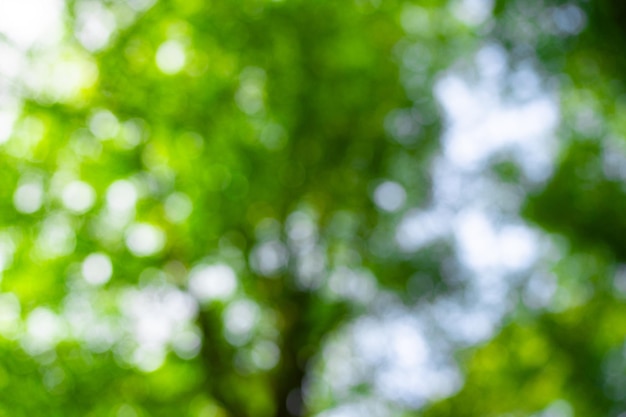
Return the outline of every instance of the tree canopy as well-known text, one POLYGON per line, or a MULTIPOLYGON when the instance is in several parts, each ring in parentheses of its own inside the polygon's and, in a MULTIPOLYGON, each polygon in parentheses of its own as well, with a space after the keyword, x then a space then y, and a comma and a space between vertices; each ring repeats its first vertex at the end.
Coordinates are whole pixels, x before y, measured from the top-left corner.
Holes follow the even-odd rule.
POLYGON ((162 417, 405 416, 621 416, 625 409, 626 272, 625 261, 626 162, 623 40, 625 7, 618 1, 429 0, 419 1, 242 0, 238 2, 190 0, 27 0, 0 4, 0 416, 162 417))

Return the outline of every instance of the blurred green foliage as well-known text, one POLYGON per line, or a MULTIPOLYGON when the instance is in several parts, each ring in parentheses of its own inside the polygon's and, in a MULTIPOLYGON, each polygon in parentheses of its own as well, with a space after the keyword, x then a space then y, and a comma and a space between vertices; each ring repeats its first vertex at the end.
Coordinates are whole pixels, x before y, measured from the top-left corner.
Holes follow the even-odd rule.
MULTIPOLYGON (((342 328, 375 308, 374 293, 399 306, 426 306, 437 298, 469 299, 463 281, 449 278, 458 265, 452 241, 443 238, 418 250, 399 249, 395 230, 411 207, 424 208, 434 200, 433 168, 446 127, 433 90, 448 69, 466 65, 484 44, 497 42, 507 48, 509 71, 531 61, 545 84, 561 96, 560 152, 552 175, 527 196, 521 213, 556 242, 560 254, 545 261, 558 286, 548 308, 532 309, 521 294, 533 271, 521 277, 514 307, 493 339, 454 350, 465 377, 456 394, 417 405, 390 401, 394 415, 455 416, 619 416, 626 406, 624 345, 626 316, 623 276, 626 157, 619 159, 626 127, 623 110, 622 4, 617 1, 533 2, 498 0, 484 20, 472 24, 456 9, 462 2, 247 0, 236 3, 186 0, 92 2, 75 0, 65 2, 66 28, 55 62, 75 63, 75 73, 65 73, 46 88, 18 87, 21 107, 10 138, 0 146, 0 259, 3 270, 0 316, 0 416, 267 416, 312 415, 343 406, 343 396, 323 389, 318 370, 325 362, 327 345, 342 328), (377 203, 375 194, 386 181, 406 193, 398 207, 377 203), (113 19, 110 39, 97 45, 97 17, 113 19), (96 16, 85 36, 78 30, 86 12, 96 16), (329 283, 332 275, 354 280, 342 288, 329 283)), ((524 186, 520 166, 508 159, 495 161, 488 167, 503 183, 524 186)), ((377 398, 373 374, 367 384, 355 387, 355 398, 377 398)), ((44 62, 44 50, 32 50, 29 62, 44 62)))

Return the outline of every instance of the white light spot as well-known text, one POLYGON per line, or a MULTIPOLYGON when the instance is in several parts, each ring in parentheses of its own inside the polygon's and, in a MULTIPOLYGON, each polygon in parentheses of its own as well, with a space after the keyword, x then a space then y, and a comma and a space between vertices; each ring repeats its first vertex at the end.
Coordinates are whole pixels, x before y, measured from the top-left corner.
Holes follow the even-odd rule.
POLYGON ((23 67, 23 62, 24 58, 17 49, 8 44, 4 43, 0 43, 0 56, 2 56, 2 60, 0 60, 0 75, 9 78, 16 78, 20 73, 23 67))
POLYGON ((480 83, 472 85, 454 74, 443 78, 435 85, 435 94, 445 110, 448 127, 443 136, 444 156, 455 166, 468 172, 479 171, 491 156, 504 150, 515 151, 515 156, 527 177, 534 181, 543 181, 552 169, 555 142, 552 135, 558 123, 558 108, 554 100, 546 94, 540 94, 521 102, 506 102, 494 93, 495 85, 504 73, 503 69, 507 59, 502 48, 496 45, 491 45, 484 48, 476 59, 484 77, 480 83))
POLYGON ((164 206, 166 216, 172 223, 183 223, 189 216, 193 209, 193 204, 190 198, 182 192, 178 192, 169 196, 166 200, 164 206))
POLYGON ((280 350, 276 344, 270 341, 263 341, 256 344, 251 353, 252 360, 255 366, 260 369, 265 370, 269 370, 275 367, 278 363, 280 359, 280 350))
POLYGON ((498 238, 498 244, 501 261, 504 266, 513 271, 523 269, 529 267, 536 260, 538 250, 536 237, 529 228, 521 226, 506 226, 500 232, 498 238))
POLYGON ((491 15, 493 7, 493 0, 460 0, 452 4, 453 6, 452 11, 456 18, 465 23, 474 26, 479 25, 482 23, 491 15))
POLYGON ((27 87, 39 95, 48 102, 69 101, 80 96, 81 90, 93 86, 98 77, 98 68, 91 58, 78 53, 74 51, 50 50, 25 68, 25 73, 21 76, 27 87))
POLYGON ((66 328, 65 324, 57 315, 47 308, 42 307, 38 307, 29 314, 26 323, 26 336, 23 340, 24 346, 27 351, 31 353, 39 353, 45 351, 54 347, 62 338, 66 333, 66 328))
POLYGON ((415 210, 407 213, 401 221, 397 228, 395 238, 398 245, 403 251, 411 252, 419 249, 441 238, 447 234, 449 230, 449 217, 445 212, 441 212, 436 210, 426 211, 424 212, 415 210))
POLYGON ((107 205, 112 211, 119 212, 128 212, 134 210, 138 198, 138 194, 136 188, 130 181, 124 180, 118 180, 111 184, 107 189, 106 198, 107 205))
POLYGON ((189 276, 189 281, 188 286, 191 293, 200 301, 221 300, 229 298, 234 294, 237 287, 237 279, 235 273, 232 268, 224 264, 218 264, 214 265, 200 265, 193 268, 189 276))
POLYGON ((375 296, 377 289, 375 277, 367 270, 353 270, 346 267, 340 267, 332 272, 328 280, 329 289, 336 295, 348 299, 364 303, 370 302, 375 296))
POLYGON ((63 2, 59 0, 9 0, 7 1, 0 1, 0 32, 21 48, 25 50, 39 43, 49 44, 54 42, 59 39, 62 33, 62 20, 63 2))
POLYGON ((324 251, 319 247, 307 247, 298 254, 296 267, 297 271, 296 276, 296 281, 299 287, 303 289, 315 289, 319 287, 323 284, 325 278, 324 273, 326 265, 326 256, 324 251))
POLYGON ((257 304, 252 301, 243 299, 232 302, 224 312, 224 322, 228 333, 227 337, 230 342, 237 345, 241 344, 249 340, 250 334, 257 322, 259 317, 260 310, 257 304))
POLYGON ((32 182, 26 182, 18 186, 13 196, 13 202, 17 210, 22 213, 29 214, 36 212, 41 208, 43 201, 43 187, 40 181, 34 181, 32 182))
POLYGON ((307 243, 316 238, 317 234, 317 227, 312 218, 308 214, 298 211, 291 214, 287 220, 287 233, 289 237, 294 243, 302 245, 307 243))
POLYGON ((262 68, 254 67, 247 67, 242 72, 240 77, 241 81, 240 87, 236 94, 235 99, 237 104, 242 111, 250 115, 258 113, 264 108, 264 86, 266 77, 266 73, 262 68))
POLYGON ((498 78, 504 76, 507 69, 507 58, 505 49, 498 44, 487 44, 478 51, 475 58, 477 66, 479 70, 485 78, 498 78))
POLYGON ((374 192, 374 201, 378 207, 386 211, 391 212, 397 211, 399 209, 404 205, 406 198, 406 192, 400 184, 390 181, 386 181, 379 185, 374 192))
POLYGON ((124 146, 127 148, 132 148, 136 146, 141 143, 144 139, 144 131, 142 125, 142 121, 139 119, 133 119, 127 121, 122 124, 121 131, 121 136, 123 140, 124 146))
POLYGON ((278 241, 268 241, 256 246, 253 250, 251 256, 251 265, 256 272, 265 276, 270 276, 275 274, 281 270, 286 264, 288 257, 288 252, 284 245, 278 241))
POLYGON ((162 72, 169 75, 175 74, 181 71, 185 65, 186 61, 186 55, 184 46, 179 41, 173 40, 168 40, 159 46, 156 56, 156 61, 157 65, 162 72))
POLYGON ((102 140, 109 139, 115 137, 119 131, 119 123, 117 118, 114 114, 107 110, 100 110, 93 114, 89 121, 89 127, 92 133, 98 138, 102 140))
MULTIPOLYGON (((328 340, 324 347, 325 370, 323 379, 330 392, 342 394, 353 393, 353 388, 363 383, 372 383, 374 390, 379 398, 416 409, 426 402, 446 397, 458 390, 461 385, 460 375, 454 363, 450 361, 448 347, 442 343, 442 338, 429 330, 433 325, 430 318, 422 317, 415 311, 393 310, 383 317, 364 316, 359 319, 328 340)), ((354 415, 378 415, 368 412, 354 415)), ((379 415, 389 415, 388 411, 379 415)))
POLYGON ((407 5, 402 9, 401 20, 401 24, 404 30, 410 34, 426 34, 434 32, 430 19, 430 13, 426 10, 418 6, 411 5, 407 5))
POLYGON ((9 140, 13 132, 14 125, 17 118, 17 114, 15 111, 5 110, 0 110, 0 144, 4 143, 9 140))
POLYGON ((63 188, 62 195, 62 202, 67 209, 78 214, 84 213, 90 209, 94 204, 96 195, 94 189, 87 183, 80 181, 72 181, 63 188))
POLYGON ((155 348, 149 347, 141 346, 135 350, 132 360, 135 365, 142 371, 148 373, 155 371, 160 368, 163 364, 165 360, 165 350, 162 348, 155 348))
POLYGON ((72 252, 75 246, 76 238, 73 226, 67 217, 59 214, 55 214, 47 218, 44 223, 37 239, 37 248, 42 256, 46 258, 53 258, 66 255, 72 252))
POLYGON ((268 149, 273 150, 281 149, 286 143, 288 139, 287 132, 284 127, 279 124, 275 123, 268 123, 261 132, 260 136, 260 140, 268 149))
POLYGON ((187 330, 174 335, 172 342, 172 347, 176 354, 181 358, 187 360, 191 359, 197 355, 201 347, 202 341, 200 337, 197 332, 187 330))
POLYGON ((537 250, 537 241, 531 230, 525 227, 517 225, 507 225, 498 230, 494 226, 492 220, 482 211, 467 209, 457 217, 455 232, 461 258, 465 265, 474 270, 479 271, 491 268, 504 269, 511 271, 519 270, 530 266, 536 258, 537 250))
POLYGON ((551 17, 558 32, 564 35, 576 35, 586 26, 586 15, 578 6, 571 4, 567 4, 560 7, 552 9, 551 17))
POLYGON ((539 272, 532 275, 524 288, 523 299, 525 304, 530 307, 536 309, 548 307, 552 301, 557 291, 558 285, 555 275, 539 272))
POLYGON ((165 235, 162 230, 155 226, 145 223, 136 223, 129 227, 126 236, 126 244, 128 248, 135 256, 142 257, 150 256, 155 254, 162 250, 165 244, 165 235))
POLYGON ((156 1, 157 0, 128 0, 130 7, 137 11, 144 11, 148 9, 154 5, 156 1))
POLYGON ((440 322, 441 327, 447 332, 450 339, 465 344, 472 345, 487 340, 492 336, 496 329, 502 313, 495 307, 487 308, 478 304, 469 308, 459 305, 459 303, 449 300, 439 300, 433 307, 432 315, 437 318, 440 322))
POLYGON ((161 271, 153 269, 148 269, 142 275, 141 281, 148 284, 141 288, 131 287, 119 298, 121 310, 126 318, 125 322, 129 324, 129 336, 136 344, 136 348, 132 346, 121 353, 125 359, 144 371, 151 371, 157 369, 161 365, 168 346, 172 346, 181 357, 190 358, 196 354, 199 347, 199 339, 193 334, 197 332, 190 321, 196 316, 198 309, 196 300, 188 294, 171 285, 162 283, 154 284, 155 277, 149 278, 144 275, 160 275, 161 271))
POLYGON ((77 38, 85 48, 91 51, 96 51, 103 48, 107 45, 112 34, 116 28, 116 24, 115 17, 112 12, 107 9, 100 3, 96 1, 83 1, 79 3, 78 2, 75 32, 77 38))
POLYGON ((385 120, 385 127, 388 133, 397 141, 402 144, 406 145, 414 143, 420 130, 420 125, 417 113, 412 109, 396 109, 388 114, 385 120))
POLYGON ((455 229, 460 252, 460 256, 464 263, 470 268, 476 270, 492 267, 498 262, 498 257, 497 238, 489 219, 484 212, 468 210, 458 216, 457 223, 455 229))
POLYGON ((84 279, 90 284, 95 285, 100 285, 104 284, 110 280, 113 271, 112 264, 109 257, 105 254, 101 253, 92 253, 83 262, 81 271, 84 279))

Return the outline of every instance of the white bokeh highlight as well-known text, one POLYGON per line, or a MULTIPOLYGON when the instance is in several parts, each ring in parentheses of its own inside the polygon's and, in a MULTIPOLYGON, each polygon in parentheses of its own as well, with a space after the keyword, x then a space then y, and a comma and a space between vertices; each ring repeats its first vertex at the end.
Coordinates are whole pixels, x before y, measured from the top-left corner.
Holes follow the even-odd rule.
POLYGON ((200 302, 206 302, 216 300, 225 300, 233 296, 238 286, 236 274, 232 268, 225 264, 218 263, 211 265, 202 264, 198 265, 191 270, 188 279, 188 286, 190 293, 196 297, 200 302))
POLYGON ((106 195, 106 202, 107 206, 112 212, 123 213, 129 212, 134 210, 138 199, 138 193, 136 187, 131 181, 125 180, 119 180, 114 182, 107 188, 106 195))
POLYGON ((21 49, 26 50, 37 45, 48 45, 53 44, 59 41, 63 32, 63 21, 62 16, 64 4, 62 0, 9 0, 0 2, 0 32, 21 49))
POLYGON ((156 63, 159 69, 165 74, 172 75, 181 71, 184 67, 186 63, 186 54, 184 45, 180 41, 174 40, 168 40, 159 46, 156 55, 156 63))
POLYGON ((385 211, 394 212, 398 210, 404 205, 406 198, 406 191, 401 185, 396 182, 390 181, 385 181, 376 187, 373 198, 378 207, 385 211))
POLYGON ((126 245, 132 254, 138 257, 145 257, 154 255, 161 251, 165 245, 166 239, 165 234, 159 227, 146 223, 135 223, 128 228, 125 239, 126 245))
POLYGON ((113 269, 112 263, 110 259, 106 254, 100 253, 93 253, 86 257, 81 266, 81 272, 83 277, 86 282, 92 285, 97 286, 103 285, 109 281, 112 275, 113 269))
POLYGON ((13 197, 13 202, 16 209, 18 211, 25 214, 31 214, 37 212, 43 204, 44 194, 43 186, 40 181, 28 181, 19 185, 15 191, 13 197))
POLYGON ((61 198, 64 206, 70 211, 76 214, 81 214, 87 212, 95 204, 96 194, 92 186, 85 182, 81 181, 72 181, 63 188, 61 198))

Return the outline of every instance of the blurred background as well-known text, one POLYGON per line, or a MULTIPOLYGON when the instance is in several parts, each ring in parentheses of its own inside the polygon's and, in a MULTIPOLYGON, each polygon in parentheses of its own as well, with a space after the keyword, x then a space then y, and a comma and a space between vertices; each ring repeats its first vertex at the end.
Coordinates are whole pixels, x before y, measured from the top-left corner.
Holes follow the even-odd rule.
POLYGON ((626 73, 626 4, 618 0, 413 0, 240 0, 0 0, 0 416, 99 417, 287 417, 471 416, 522 417, 626 416, 626 396, 626 73))

